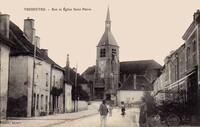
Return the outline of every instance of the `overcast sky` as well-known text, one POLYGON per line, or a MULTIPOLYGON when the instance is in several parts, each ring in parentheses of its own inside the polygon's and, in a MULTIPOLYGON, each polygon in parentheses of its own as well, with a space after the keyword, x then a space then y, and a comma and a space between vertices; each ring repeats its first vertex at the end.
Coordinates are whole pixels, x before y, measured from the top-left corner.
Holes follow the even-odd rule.
POLYGON ((164 59, 171 51, 176 49, 184 43, 182 36, 193 20, 193 15, 196 10, 200 8, 200 0, 122 0, 56 0, 19 0, 15 1, 11 0, 0 0, 0 12, 4 14, 9 14, 11 20, 23 30, 24 19, 28 17, 35 19, 35 23, 36 35, 40 37, 40 47, 48 50, 49 57, 62 67, 66 65, 66 57, 68 53, 70 56, 70 67, 75 67, 78 63, 78 72, 81 73, 90 66, 96 64, 96 47, 105 29, 105 22, 108 5, 110 9, 111 25, 111 30, 120 48, 119 52, 120 61, 133 61, 138 60, 153 59, 162 65, 164 64, 164 59), (28 11, 24 8, 45 8, 47 11, 28 11), (73 8, 85 8, 90 9, 87 11, 74 11, 73 8), (52 11, 52 8, 62 9, 62 11, 52 11), (73 9, 71 11, 64 11, 63 8, 73 9))

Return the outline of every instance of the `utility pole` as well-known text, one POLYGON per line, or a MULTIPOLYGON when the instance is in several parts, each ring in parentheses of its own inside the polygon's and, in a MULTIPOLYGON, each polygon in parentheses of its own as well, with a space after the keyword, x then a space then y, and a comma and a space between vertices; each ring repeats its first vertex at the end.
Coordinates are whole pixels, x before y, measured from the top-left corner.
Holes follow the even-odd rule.
MULTIPOLYGON (((77 62, 76 64, 76 68, 73 68, 73 69, 75 72, 75 80, 74 93, 75 98, 74 96, 75 99, 74 100, 74 112, 76 112, 76 104, 77 96, 78 96, 76 91, 77 81, 77 62)), ((78 104, 77 105, 78 107, 78 104)), ((78 108, 77 107, 77 109, 78 109, 78 108)))
POLYGON ((32 94, 31 107, 31 116, 35 116, 35 107, 34 96, 34 92, 35 78, 35 69, 36 63, 35 65, 36 53, 36 40, 34 43, 34 48, 33 61, 33 71, 32 84, 32 94))

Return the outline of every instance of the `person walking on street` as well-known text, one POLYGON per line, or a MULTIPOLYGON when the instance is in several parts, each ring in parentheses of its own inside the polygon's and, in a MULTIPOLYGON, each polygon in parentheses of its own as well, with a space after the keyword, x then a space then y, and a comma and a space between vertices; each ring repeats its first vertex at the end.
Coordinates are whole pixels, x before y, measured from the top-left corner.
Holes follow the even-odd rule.
POLYGON ((109 109, 109 117, 112 117, 112 108, 113 110, 112 104, 111 104, 108 109, 109 109))
POLYGON ((101 127, 106 127, 107 117, 108 113, 108 109, 106 105, 106 100, 103 100, 102 103, 99 108, 100 117, 101 127))
POLYGON ((121 106, 121 115, 124 117, 126 113, 125 112, 125 105, 123 103, 121 106))

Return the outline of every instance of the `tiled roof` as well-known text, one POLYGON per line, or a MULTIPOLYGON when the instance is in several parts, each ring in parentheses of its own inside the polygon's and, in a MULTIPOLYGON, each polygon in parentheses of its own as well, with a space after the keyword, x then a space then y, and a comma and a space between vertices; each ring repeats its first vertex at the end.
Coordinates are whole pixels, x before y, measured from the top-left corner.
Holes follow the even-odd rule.
POLYGON ((90 75, 94 75, 95 71, 96 65, 91 66, 93 67, 89 67, 83 72, 82 76, 83 74, 90 75))
MULTIPOLYGON (((9 34, 10 38, 9 39, 16 45, 15 49, 11 50, 11 55, 13 56, 24 55, 28 55, 33 56, 34 52, 34 45, 28 41, 22 30, 16 25, 12 22, 10 20, 10 30, 9 34)), ((43 51, 38 48, 37 48, 36 52, 36 56, 37 58, 45 61, 55 67, 62 70, 62 67, 61 67, 57 64, 43 52, 43 51)))
POLYGON ((2 43, 10 47, 14 48, 15 44, 7 38, 7 37, 0 33, 0 43, 2 43))
MULTIPOLYGON (((77 74, 77 84, 85 84, 89 82, 78 73, 77 74)), ((75 81, 75 76, 76 72, 72 69, 70 67, 70 83, 73 83, 74 85, 75 81)), ((67 77, 66 71, 65 73, 65 78, 64 76, 65 80, 65 81, 69 81, 67 77)), ((65 67, 62 69, 66 70, 68 68, 65 67)))
MULTIPOLYGON (((158 70, 162 68, 162 66, 155 61, 153 60, 141 60, 137 61, 128 61, 120 62, 120 75, 127 74, 134 74, 141 75, 145 74, 146 71, 152 69, 152 70, 154 69, 158 69, 158 70)), ((88 68, 87 68, 85 72, 84 73, 84 74, 89 75, 94 75, 95 71, 95 69, 96 65, 93 66, 88 68)))
POLYGON ((161 69, 163 67, 155 61, 153 60, 140 60, 138 61, 128 61, 120 62, 120 73, 121 75, 126 74, 131 74, 144 75, 147 70, 161 69))
POLYGON ((140 75, 136 75, 136 84, 133 83, 135 83, 134 80, 134 75, 130 75, 127 79, 125 83, 118 89, 120 90, 152 90, 153 88, 151 84, 144 76, 140 75), (134 89, 134 85, 136 86, 135 89, 134 89))

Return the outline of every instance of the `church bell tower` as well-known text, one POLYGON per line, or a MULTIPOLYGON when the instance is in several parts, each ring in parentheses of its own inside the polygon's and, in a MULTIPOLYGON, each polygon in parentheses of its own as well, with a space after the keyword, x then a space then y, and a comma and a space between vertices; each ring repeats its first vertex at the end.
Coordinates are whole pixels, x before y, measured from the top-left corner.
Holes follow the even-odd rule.
POLYGON ((117 96, 116 98, 118 88, 119 78, 119 66, 120 68, 119 61, 119 47, 112 33, 111 32, 111 24, 109 8, 108 7, 107 14, 105 24, 105 29, 104 33, 99 42, 97 46, 96 66, 95 71, 95 76, 94 91, 94 95, 95 99, 105 99, 108 101, 110 101, 116 104, 116 102, 117 96))

